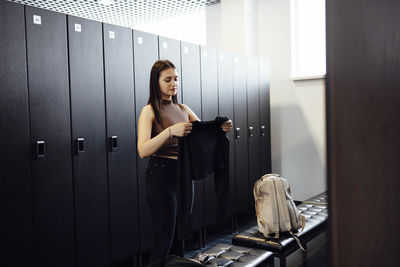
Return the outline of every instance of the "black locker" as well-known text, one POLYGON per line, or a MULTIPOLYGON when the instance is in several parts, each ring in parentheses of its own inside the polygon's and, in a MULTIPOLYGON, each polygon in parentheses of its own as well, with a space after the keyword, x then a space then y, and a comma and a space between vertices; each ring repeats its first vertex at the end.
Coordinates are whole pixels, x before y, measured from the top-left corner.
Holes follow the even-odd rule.
POLYGON ((70 79, 71 113, 72 141, 73 146, 72 155, 74 186, 75 219, 77 266, 101 266, 109 263, 108 202, 106 148, 104 88, 103 61, 102 24, 84 19, 68 16, 68 30, 70 79))
MULTIPOLYGON (((232 120, 233 125, 235 125, 234 118, 234 101, 233 76, 233 68, 232 66, 233 62, 232 53, 225 51, 219 51, 218 56, 218 70, 219 106, 219 116, 225 116, 232 120)), ((234 161, 235 157, 234 136, 234 126, 231 131, 227 133, 227 135, 230 141, 229 148, 229 198, 228 215, 232 216, 236 213, 235 200, 236 191, 235 186, 235 166, 234 161)))
POLYGON ((260 99, 260 155, 260 160, 261 158, 260 167, 261 175, 268 173, 271 173, 271 152, 270 119, 270 98, 269 69, 269 65, 268 61, 264 60, 259 60, 259 77, 260 99))
POLYGON ((136 154, 136 133, 133 61, 132 30, 103 23, 104 59, 105 87, 106 107, 107 147, 109 190, 110 238, 111 261, 115 262, 131 256, 139 251, 139 222, 136 154))
POLYGON ((234 112, 233 129, 235 144, 235 172, 236 204, 236 208, 237 212, 241 212, 247 210, 253 202, 249 198, 248 166, 248 150, 247 127, 247 110, 246 75, 246 59, 244 55, 234 54, 233 59, 233 78, 234 100, 234 112))
MULTIPOLYGON (((186 104, 201 120, 201 95, 200 64, 200 50, 199 46, 191 43, 181 42, 181 51, 182 69, 181 73, 183 98, 183 103, 186 104)), ((193 232, 204 226, 204 184, 202 180, 198 180, 194 182, 194 199, 191 219, 193 232)))
POLYGON ((29 116, 27 81, 24 6, 4 1, 0 1, 0 51, 0 140, 2 140, 0 159, 1 176, 0 181, 0 202, 1 218, 0 225, 1 249, 0 266, 33 266, 32 208, 31 171, 30 162, 31 158, 30 149, 29 116))
MULTIPOLYGON (((136 121, 138 120, 142 109, 147 104, 149 95, 149 85, 151 68, 158 59, 158 36, 151 34, 138 31, 133 31, 134 55, 135 90, 136 102, 135 101, 136 113, 136 121)), ((153 227, 146 198, 145 187, 145 174, 148 158, 142 159, 137 155, 138 165, 138 176, 139 208, 140 230, 140 242, 142 251, 151 248, 152 244, 152 227, 153 227)))
MULTIPOLYGON (((175 66, 177 68, 179 75, 181 72, 181 65, 180 46, 180 42, 181 41, 172 39, 165 37, 159 36, 159 58, 162 59, 167 59, 171 61, 175 66)), ((178 102, 181 103, 182 101, 182 94, 181 90, 182 86, 181 79, 179 79, 179 87, 177 95, 178 97, 178 102)))
MULTIPOLYGON (((201 116, 203 120, 214 120, 218 114, 218 84, 217 61, 217 50, 213 48, 201 47, 200 55, 201 61, 201 108, 202 112, 201 116)), ((216 206, 217 208, 214 175, 212 174, 204 179, 204 199, 205 227, 215 223, 217 219, 217 213, 216 206)))
POLYGON ((33 8, 26 6, 26 28, 29 98, 30 104, 31 142, 33 150, 32 172, 33 192, 33 220, 36 258, 37 266, 75 266, 74 239, 73 201, 73 188, 71 154, 71 140, 69 90, 68 72, 67 33, 66 16, 61 14, 33 8))
POLYGON ((248 173, 249 183, 249 199, 252 200, 253 198, 253 188, 255 181, 260 178, 260 128, 259 115, 260 111, 259 106, 260 101, 259 96, 259 88, 258 65, 258 59, 254 57, 247 57, 247 90, 248 124, 247 134, 248 138, 248 151, 249 169, 248 173))

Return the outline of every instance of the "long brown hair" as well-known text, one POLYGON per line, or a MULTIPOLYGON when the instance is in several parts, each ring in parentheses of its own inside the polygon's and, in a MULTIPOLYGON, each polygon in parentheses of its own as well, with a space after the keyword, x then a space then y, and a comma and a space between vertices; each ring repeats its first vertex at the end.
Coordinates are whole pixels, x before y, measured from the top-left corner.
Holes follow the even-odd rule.
MULTIPOLYGON (((155 115, 155 120, 161 125, 162 125, 161 118, 160 113, 161 115, 161 94, 160 90, 159 81, 160 73, 164 70, 170 68, 176 69, 174 65, 171 61, 167 60, 158 60, 153 64, 150 75, 150 79, 149 90, 150 90, 149 99, 147 104, 151 105, 154 111, 155 115)), ((177 95, 173 95, 175 96, 172 96, 172 101, 174 104, 178 104, 177 97, 177 95)))

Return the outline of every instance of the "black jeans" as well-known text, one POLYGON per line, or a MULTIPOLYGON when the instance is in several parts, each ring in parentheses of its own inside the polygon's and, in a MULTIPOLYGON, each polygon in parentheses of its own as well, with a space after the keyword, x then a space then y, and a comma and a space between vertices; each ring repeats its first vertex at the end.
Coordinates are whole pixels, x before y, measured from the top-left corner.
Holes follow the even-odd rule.
MULTIPOLYGON (((151 252, 150 261, 152 263, 156 263, 168 256, 172 244, 176 220, 177 206, 177 198, 176 194, 177 182, 177 160, 157 157, 150 157, 146 173, 146 191, 147 199, 153 223, 153 244, 151 252)), ((155 264, 151 266, 159 266, 155 264)))

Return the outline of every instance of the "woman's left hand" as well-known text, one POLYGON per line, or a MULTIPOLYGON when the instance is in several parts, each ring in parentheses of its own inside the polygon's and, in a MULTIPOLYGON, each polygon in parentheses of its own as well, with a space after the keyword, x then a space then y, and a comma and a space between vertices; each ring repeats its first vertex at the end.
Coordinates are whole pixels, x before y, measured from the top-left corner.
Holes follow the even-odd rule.
POLYGON ((233 121, 229 120, 221 124, 221 129, 225 132, 229 132, 232 128, 232 122, 233 121))

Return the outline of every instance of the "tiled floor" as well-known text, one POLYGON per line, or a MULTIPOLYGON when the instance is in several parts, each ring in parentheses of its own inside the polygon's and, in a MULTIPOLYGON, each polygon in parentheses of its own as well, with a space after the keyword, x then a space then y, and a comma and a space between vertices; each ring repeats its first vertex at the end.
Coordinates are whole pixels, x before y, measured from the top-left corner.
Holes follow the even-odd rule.
MULTIPOLYGON (((321 234, 307 244, 307 260, 306 264, 302 264, 302 256, 300 250, 296 251, 287 258, 287 267, 293 267, 305 266, 310 267, 322 267, 329 266, 328 259, 329 254, 328 251, 328 245, 326 232, 321 234)), ((222 243, 231 244, 232 234, 230 231, 230 224, 227 224, 214 227, 207 229, 207 240, 206 247, 202 249, 198 249, 198 240, 196 236, 191 240, 185 242, 185 257, 191 257, 204 250, 218 243, 222 243)), ((243 214, 238 217, 238 227, 237 231, 240 232, 254 225, 256 221, 254 216, 243 214)), ((275 266, 279 266, 279 259, 275 258, 275 266)))

